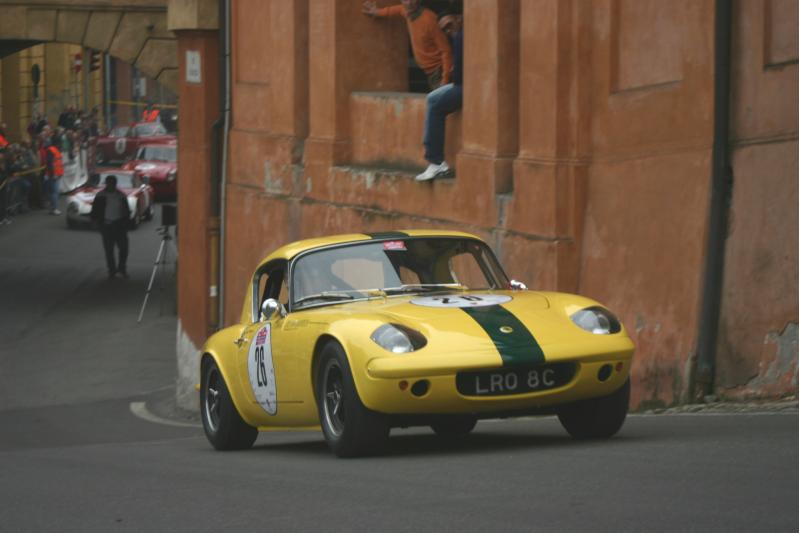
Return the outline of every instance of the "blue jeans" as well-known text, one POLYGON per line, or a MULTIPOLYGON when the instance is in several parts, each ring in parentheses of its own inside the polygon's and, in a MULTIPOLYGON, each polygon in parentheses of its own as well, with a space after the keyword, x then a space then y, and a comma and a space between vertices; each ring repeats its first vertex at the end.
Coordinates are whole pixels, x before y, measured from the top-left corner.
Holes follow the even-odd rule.
POLYGON ((460 109, 462 105, 463 91, 463 86, 450 83, 430 92, 426 98, 427 107, 426 111, 423 142, 425 149, 425 158, 429 163, 440 164, 444 161, 444 150, 446 119, 448 115, 460 109))
POLYGON ((60 178, 53 179, 49 177, 46 182, 47 190, 47 194, 50 200, 51 204, 51 209, 56 210, 58 207, 58 201, 60 194, 60 178))

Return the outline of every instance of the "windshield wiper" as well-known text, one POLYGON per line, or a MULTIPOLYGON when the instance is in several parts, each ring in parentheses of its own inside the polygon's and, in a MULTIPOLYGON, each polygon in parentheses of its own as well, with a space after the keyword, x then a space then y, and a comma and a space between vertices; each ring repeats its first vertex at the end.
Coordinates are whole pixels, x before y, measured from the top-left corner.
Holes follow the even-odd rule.
POLYGON ((306 296, 294 302, 298 304, 308 301, 315 300, 329 301, 342 300, 351 300, 355 297, 346 293, 330 291, 324 291, 324 292, 316 294, 306 296))
POLYGON ((457 290, 466 290, 466 287, 458 283, 443 283, 439 284, 404 284, 398 287, 385 288, 381 289, 385 294, 398 293, 423 292, 427 292, 456 289, 457 290))

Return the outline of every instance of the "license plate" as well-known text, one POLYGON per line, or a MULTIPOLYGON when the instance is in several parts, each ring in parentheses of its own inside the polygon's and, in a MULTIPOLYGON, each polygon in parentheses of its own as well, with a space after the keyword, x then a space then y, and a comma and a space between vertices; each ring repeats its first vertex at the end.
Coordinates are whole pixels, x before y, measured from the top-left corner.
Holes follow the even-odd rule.
POLYGON ((514 395, 556 388, 567 384, 575 374, 575 363, 556 363, 531 367, 519 367, 486 371, 461 372, 457 374, 456 380, 457 391, 466 396, 491 396, 514 395))

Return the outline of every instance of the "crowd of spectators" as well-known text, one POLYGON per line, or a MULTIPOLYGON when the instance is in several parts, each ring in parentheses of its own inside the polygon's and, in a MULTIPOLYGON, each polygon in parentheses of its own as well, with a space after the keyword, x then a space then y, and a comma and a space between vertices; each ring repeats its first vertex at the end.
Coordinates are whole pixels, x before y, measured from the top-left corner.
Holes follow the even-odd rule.
POLYGON ((0 225, 10 224, 12 215, 25 213, 33 209, 49 209, 51 214, 58 215, 59 179, 63 173, 63 165, 75 161, 79 156, 81 148, 87 147, 91 138, 99 135, 97 111, 83 112, 71 106, 61 113, 56 124, 52 125, 44 114, 37 113, 30 122, 27 129, 27 139, 12 143, 8 137, 6 124, 0 124, 0 225))

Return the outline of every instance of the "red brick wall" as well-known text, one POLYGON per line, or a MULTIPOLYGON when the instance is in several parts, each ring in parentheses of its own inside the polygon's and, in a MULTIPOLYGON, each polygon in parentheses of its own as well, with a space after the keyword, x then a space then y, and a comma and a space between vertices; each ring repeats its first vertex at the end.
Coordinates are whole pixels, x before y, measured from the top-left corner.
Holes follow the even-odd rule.
MULTIPOLYGON (((457 178, 417 184, 409 167, 422 165, 420 130, 424 106, 419 97, 386 93, 405 90, 407 39, 402 21, 373 20, 360 13, 361 0, 233 0, 233 128, 230 139, 225 306, 227 323, 238 320, 244 287, 257 261, 277 246, 294 239, 327 234, 411 227, 457 228, 475 232, 493 243, 510 274, 537 288, 579 292, 598 299, 619 313, 638 346, 633 372, 633 403, 672 403, 686 399, 697 336, 704 261, 712 147, 714 2, 710 0, 465 0, 465 108, 451 123, 447 157, 457 167, 457 178)), ((767 5, 794 18, 790 2, 737 2, 741 40, 737 49, 736 135, 796 135, 798 106, 795 99, 794 37, 777 28, 768 42, 782 66, 762 72, 746 50, 754 22, 742 14, 767 5)), ((757 209, 737 238, 746 243, 759 228, 775 228, 779 240, 766 245, 774 261, 764 272, 798 275, 793 251, 778 257, 781 241, 797 248, 795 218, 784 218, 794 229, 755 218, 775 206, 783 215, 790 212, 795 149, 741 147, 734 157, 754 182, 736 198, 735 218, 753 207, 757 209), (769 185, 783 192, 777 201, 750 200, 762 167, 771 168, 769 185)), ((747 288, 744 299, 730 300, 728 295, 747 285, 748 271, 728 268, 724 316, 741 317, 757 292, 747 288)), ((796 310, 786 296, 776 311, 757 307, 768 316, 761 330, 774 333, 796 310)), ((752 365, 761 355, 755 341, 742 358, 752 365)), ((732 242, 727 262, 740 262, 741 251, 732 242)), ((762 334, 745 327, 740 336, 762 340, 762 334)), ((756 263, 758 257, 746 251, 744 262, 756 263)), ((768 289, 779 295, 781 285, 768 289)))

